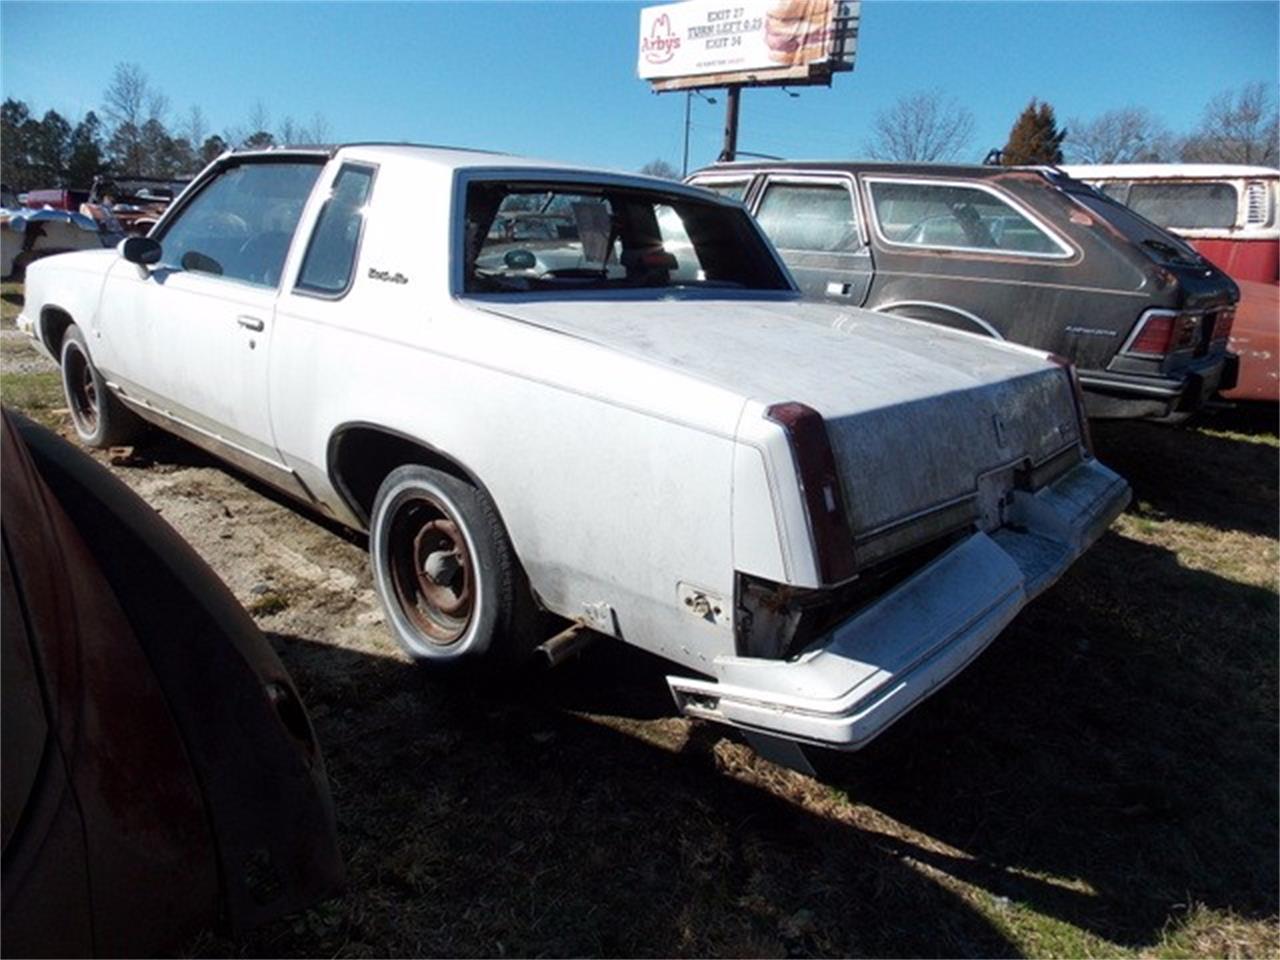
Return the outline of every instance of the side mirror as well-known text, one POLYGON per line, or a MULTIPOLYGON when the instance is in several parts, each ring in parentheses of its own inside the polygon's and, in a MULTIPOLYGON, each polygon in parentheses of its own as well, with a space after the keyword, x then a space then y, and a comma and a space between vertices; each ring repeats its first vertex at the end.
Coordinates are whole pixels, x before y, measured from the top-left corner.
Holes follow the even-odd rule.
POLYGON ((150 266, 159 262, 162 255, 161 244, 153 238, 142 236, 130 236, 122 240, 117 247, 117 251, 123 259, 141 266, 150 266))

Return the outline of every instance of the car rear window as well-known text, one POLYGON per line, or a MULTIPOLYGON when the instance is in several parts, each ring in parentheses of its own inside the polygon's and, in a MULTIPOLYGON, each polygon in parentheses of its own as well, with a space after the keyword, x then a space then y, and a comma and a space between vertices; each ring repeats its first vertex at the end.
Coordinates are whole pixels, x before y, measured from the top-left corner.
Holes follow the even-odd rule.
POLYGON ((789 290, 791 284, 745 210, 676 193, 585 183, 532 184, 480 180, 468 184, 463 255, 464 290, 475 293, 512 293, 677 287, 789 290))
POLYGON ((1201 257, 1182 240, 1141 216, 1128 207, 1090 188, 1083 187, 1066 191, 1077 201, 1112 225, 1131 241, 1139 245, 1153 258, 1172 262, 1201 263, 1201 257))
POLYGON ((1147 219, 1163 227, 1188 229, 1207 228, 1233 228, 1236 224, 1239 197, 1236 188, 1230 184, 1205 182, 1169 183, 1150 183, 1136 182, 1131 186, 1127 199, 1128 206, 1147 219))
POLYGON ((1019 255, 1061 257, 1070 256, 1070 249, 997 194, 975 186, 941 182, 868 180, 873 212, 881 235, 889 243, 913 247, 989 251, 1019 255))

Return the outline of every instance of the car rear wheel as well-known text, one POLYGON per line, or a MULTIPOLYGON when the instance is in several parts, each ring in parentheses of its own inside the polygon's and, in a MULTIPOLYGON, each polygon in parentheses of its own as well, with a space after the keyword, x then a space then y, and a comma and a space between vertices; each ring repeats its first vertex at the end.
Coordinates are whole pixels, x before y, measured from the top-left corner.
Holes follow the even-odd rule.
POLYGON ((64 393, 77 435, 81 442, 88 446, 100 448, 129 443, 141 432, 144 423, 111 393, 91 360, 83 334, 76 324, 72 324, 67 329, 62 341, 60 358, 64 393))
POLYGON ((491 671, 513 666, 530 653, 532 599, 495 506, 483 491, 451 475, 422 465, 406 465, 393 470, 382 483, 375 501, 370 524, 370 548, 375 584, 393 633, 404 650, 424 667, 441 672, 464 668, 491 671))

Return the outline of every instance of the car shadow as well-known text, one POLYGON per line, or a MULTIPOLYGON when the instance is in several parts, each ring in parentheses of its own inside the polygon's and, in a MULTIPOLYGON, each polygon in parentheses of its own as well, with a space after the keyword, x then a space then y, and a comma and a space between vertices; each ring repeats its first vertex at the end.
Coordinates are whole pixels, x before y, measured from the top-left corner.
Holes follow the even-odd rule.
MULTIPOLYGON (((1125 477, 1133 487, 1133 502, 1129 511, 1208 525, 1220 529, 1276 538, 1280 533, 1277 478, 1280 455, 1274 445, 1184 428, 1177 428, 1139 422, 1102 421, 1091 424, 1096 454, 1101 461, 1125 477)), ((1259 423, 1255 418, 1242 422, 1235 420, 1204 420, 1197 423, 1216 432, 1259 423)), ((1258 435, 1268 432, 1259 426, 1258 435)))
POLYGON ((983 657, 934 700, 910 715, 861 754, 833 759, 821 770, 827 781, 899 821, 964 853, 923 855, 928 865, 1127 947, 1149 946, 1177 916, 1199 904, 1247 918, 1273 917, 1277 911, 1277 779, 1277 595, 1181 565, 1174 553, 1110 533, 1053 589, 1028 608, 983 657))
POLYGON ((781 771, 755 758, 732 730, 677 718, 666 693, 663 661, 604 641, 555 672, 488 688, 432 682, 407 663, 282 634, 271 635, 312 712, 331 773, 351 885, 342 901, 235 945, 243 953, 589 954, 604 955, 1016 955, 1018 948, 992 919, 1017 904, 1125 947, 1147 948, 1196 904, 1255 920, 1277 911, 1277 596, 1180 565, 1169 551, 1110 533, 1053 589, 1029 607, 976 664, 858 755, 822 754, 817 780, 781 771), (969 883, 985 901, 985 917, 945 879, 969 883))
MULTIPOLYGON (((162 473, 168 470, 185 468, 218 470, 232 476, 256 493, 293 512, 303 516, 340 538, 363 548, 367 548, 367 536, 344 525, 317 509, 289 496, 239 469, 234 465, 213 455, 181 438, 157 428, 148 427, 134 443, 120 452, 106 451, 105 458, 112 466, 124 469, 156 470, 162 473)), ((68 439, 74 442, 74 435, 68 426, 68 439)))
MULTIPOLYGON (((723 758, 748 754, 710 726, 672 721, 671 737, 643 736, 592 718, 557 700, 553 685, 521 695, 512 687, 486 691, 427 681, 418 669, 400 660, 374 656, 293 636, 271 635, 312 713, 328 766, 349 882, 345 896, 306 915, 269 926, 234 944, 205 940, 195 952, 253 955, 784 956, 831 955, 919 956, 1017 956, 1019 949, 957 893, 911 863, 926 853, 835 815, 828 816, 735 777, 723 758)), ((625 687, 661 676, 625 677, 606 659, 597 667, 625 687)), ((821 802, 834 807, 832 791, 797 776, 821 802)))

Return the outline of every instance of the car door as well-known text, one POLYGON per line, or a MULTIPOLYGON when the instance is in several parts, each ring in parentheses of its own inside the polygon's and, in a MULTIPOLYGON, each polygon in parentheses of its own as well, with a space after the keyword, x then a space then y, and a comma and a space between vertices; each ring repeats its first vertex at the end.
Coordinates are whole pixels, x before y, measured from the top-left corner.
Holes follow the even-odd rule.
POLYGON ((304 207, 325 162, 323 155, 282 155, 278 157, 234 159, 219 169, 160 229, 161 261, 149 270, 121 260, 111 269, 101 302, 97 331, 104 342, 100 367, 125 395, 228 449, 279 466, 269 416, 267 375, 275 306, 285 261, 304 207))
POLYGON ((778 174, 768 174, 755 199, 753 213, 791 271, 802 292, 809 297, 827 299, 852 305, 862 305, 866 299, 873 272, 871 251, 859 211, 852 177, 836 174, 778 174))

